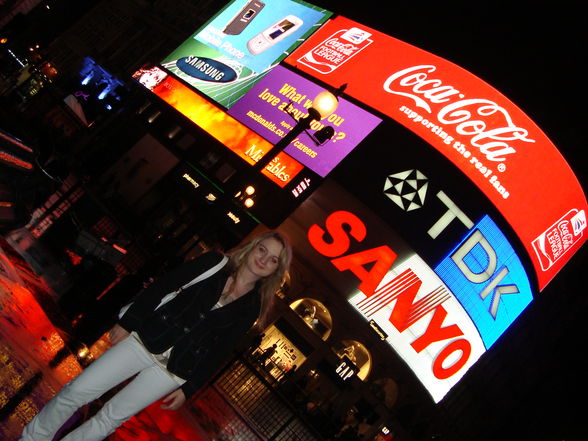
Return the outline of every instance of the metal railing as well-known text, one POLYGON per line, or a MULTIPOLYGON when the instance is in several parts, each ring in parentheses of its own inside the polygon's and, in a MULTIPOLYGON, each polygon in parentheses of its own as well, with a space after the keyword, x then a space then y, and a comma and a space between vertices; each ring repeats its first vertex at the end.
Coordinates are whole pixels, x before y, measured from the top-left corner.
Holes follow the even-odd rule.
MULTIPOLYGON (((283 396, 277 392, 275 383, 243 358, 238 358, 228 365, 216 378, 209 391, 201 400, 223 400, 225 405, 233 411, 228 413, 226 407, 222 412, 222 421, 217 421, 217 440, 249 441, 323 441, 323 439, 305 419, 303 415, 283 396)), ((214 404, 209 402, 201 404, 203 407, 220 406, 218 402, 214 404)))

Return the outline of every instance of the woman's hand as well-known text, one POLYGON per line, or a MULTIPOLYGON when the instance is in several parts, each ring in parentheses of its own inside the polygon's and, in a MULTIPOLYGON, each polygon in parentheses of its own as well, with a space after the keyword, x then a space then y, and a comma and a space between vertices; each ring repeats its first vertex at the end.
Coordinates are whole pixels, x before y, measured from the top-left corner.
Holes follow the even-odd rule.
POLYGON ((186 397, 182 389, 177 389, 168 395, 162 400, 165 404, 161 404, 161 408, 167 410, 176 410, 182 406, 186 400, 186 397))
POLYGON ((109 338, 113 346, 117 344, 126 338, 130 335, 130 333, 119 325, 117 323, 109 332, 109 338))

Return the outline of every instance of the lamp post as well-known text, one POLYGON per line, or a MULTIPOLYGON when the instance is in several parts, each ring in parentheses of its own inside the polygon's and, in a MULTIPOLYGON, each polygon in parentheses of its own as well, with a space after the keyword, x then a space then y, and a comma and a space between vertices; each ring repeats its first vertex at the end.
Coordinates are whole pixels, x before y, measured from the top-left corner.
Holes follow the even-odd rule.
POLYGON ((315 98, 312 105, 308 110, 308 115, 298 121, 296 125, 261 158, 252 168, 256 171, 261 171, 283 150, 301 133, 309 128, 313 121, 317 121, 325 118, 332 114, 338 107, 338 98, 346 88, 346 83, 338 89, 332 92, 326 90, 319 93, 315 98))

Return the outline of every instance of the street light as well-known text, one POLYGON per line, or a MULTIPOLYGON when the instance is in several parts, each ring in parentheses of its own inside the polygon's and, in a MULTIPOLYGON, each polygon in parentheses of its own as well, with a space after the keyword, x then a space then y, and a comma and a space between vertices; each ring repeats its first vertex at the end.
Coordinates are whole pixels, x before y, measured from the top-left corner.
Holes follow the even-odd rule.
MULTIPOLYGON (((325 90, 319 93, 315 98, 312 105, 308 110, 308 115, 298 121, 296 125, 259 160, 253 167, 254 170, 261 171, 283 150, 301 133, 309 128, 313 121, 317 121, 325 118, 332 114, 337 109, 338 103, 338 98, 344 91, 347 85, 344 84, 333 92, 325 90)), ((327 135, 320 137, 322 143, 334 135, 334 131, 331 127, 330 130, 326 131, 327 135)))
POLYGON ((314 109, 318 111, 320 115, 319 119, 323 119, 329 116, 337 110, 338 104, 338 96, 342 93, 345 86, 341 88, 334 93, 326 90, 319 93, 315 98, 312 105, 311 109, 314 109))

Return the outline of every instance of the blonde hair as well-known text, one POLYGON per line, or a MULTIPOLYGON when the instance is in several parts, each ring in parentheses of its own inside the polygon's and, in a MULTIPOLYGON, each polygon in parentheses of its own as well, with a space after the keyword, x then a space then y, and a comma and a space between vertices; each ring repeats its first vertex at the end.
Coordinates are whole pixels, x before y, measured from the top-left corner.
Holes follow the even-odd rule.
POLYGON ((233 271, 238 272, 241 267, 246 264, 247 259, 249 255, 257 246, 262 241, 269 238, 277 240, 283 247, 278 258, 278 267, 272 274, 260 280, 261 307, 259 317, 255 324, 255 328, 262 329, 268 325, 268 319, 275 301, 275 293, 289 278, 289 269, 292 258, 292 249, 289 240, 283 233, 273 230, 260 234, 236 249, 228 253, 229 257, 229 264, 233 271))

